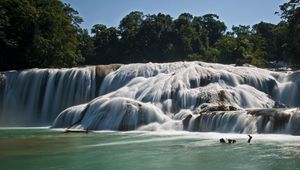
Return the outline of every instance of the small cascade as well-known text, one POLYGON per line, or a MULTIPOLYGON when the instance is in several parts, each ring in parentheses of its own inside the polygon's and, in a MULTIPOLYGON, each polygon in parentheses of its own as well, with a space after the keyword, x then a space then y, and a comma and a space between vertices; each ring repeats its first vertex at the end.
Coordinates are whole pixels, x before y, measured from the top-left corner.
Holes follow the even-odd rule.
POLYGON ((299 125, 300 117, 300 110, 296 109, 255 109, 253 110, 225 111, 219 111, 196 113, 188 116, 183 120, 183 124, 186 130, 193 131, 205 132, 209 132, 213 131, 215 132, 232 133, 245 133, 249 134, 256 133, 280 133, 296 135, 300 135, 300 123, 299 125))
POLYGON ((143 125, 146 125, 153 122, 160 123, 166 122, 166 121, 171 119, 163 114, 161 110, 150 104, 138 102, 127 98, 112 98, 114 99, 104 98, 101 97, 94 100, 87 105, 82 105, 69 108, 62 112, 53 123, 53 128, 57 127, 62 128, 78 128, 88 130, 133 130, 143 125))
POLYGON ((277 93, 275 97, 277 100, 282 102, 288 106, 292 107, 299 106, 300 106, 300 100, 298 99, 300 95, 300 72, 298 71, 296 72, 288 73, 287 75, 281 78, 281 82, 278 87, 277 89, 277 93))

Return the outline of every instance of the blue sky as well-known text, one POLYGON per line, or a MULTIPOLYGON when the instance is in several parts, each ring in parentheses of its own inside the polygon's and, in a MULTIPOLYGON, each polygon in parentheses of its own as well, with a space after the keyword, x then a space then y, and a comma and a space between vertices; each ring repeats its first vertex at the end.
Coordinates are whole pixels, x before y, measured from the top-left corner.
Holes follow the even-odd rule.
POLYGON ((166 14, 170 14, 174 19, 178 17, 178 15, 184 12, 188 12, 194 16, 200 16, 209 13, 214 13, 220 16, 220 20, 224 22, 229 29, 234 25, 253 25, 262 21, 276 24, 280 21, 280 17, 274 14, 274 12, 279 11, 279 6, 288 0, 61 0, 65 3, 69 4, 78 11, 80 16, 85 20, 81 27, 89 29, 96 24, 104 24, 108 26, 112 26, 117 27, 121 19, 131 11, 140 11, 146 14, 156 14, 160 12, 166 14))

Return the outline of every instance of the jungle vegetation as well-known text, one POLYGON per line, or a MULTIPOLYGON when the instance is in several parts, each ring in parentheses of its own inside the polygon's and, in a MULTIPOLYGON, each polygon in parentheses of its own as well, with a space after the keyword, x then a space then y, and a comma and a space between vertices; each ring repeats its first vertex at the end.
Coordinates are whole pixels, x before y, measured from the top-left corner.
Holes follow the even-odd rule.
POLYGON ((0 0, 0 70, 23 69, 37 67, 41 68, 50 67, 71 67, 81 65, 89 65, 119 63, 154 62, 190 61, 197 60, 201 61, 240 65, 247 63, 262 67, 268 67, 271 61, 285 61, 290 67, 299 68, 300 64, 300 20, 300 0, 291 0, 279 6, 278 12, 274 13, 282 18, 278 24, 267 23, 263 21, 252 26, 246 25, 233 26, 230 30, 219 18, 218 14, 208 14, 201 16, 194 16, 189 13, 182 13, 176 19, 167 14, 145 14, 139 11, 132 11, 122 19, 118 27, 109 27, 100 23, 93 26, 91 30, 83 29, 79 26, 83 21, 76 10, 69 5, 57 0, 0 0))

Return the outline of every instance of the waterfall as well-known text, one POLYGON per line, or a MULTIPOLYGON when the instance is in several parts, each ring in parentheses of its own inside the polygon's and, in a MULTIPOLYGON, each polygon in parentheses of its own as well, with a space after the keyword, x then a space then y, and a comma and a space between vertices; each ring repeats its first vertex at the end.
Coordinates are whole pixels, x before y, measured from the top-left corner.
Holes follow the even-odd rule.
POLYGON ((300 104, 299 95, 300 97, 300 72, 298 71, 294 72, 290 72, 279 81, 283 82, 278 86, 277 99, 277 100, 282 102, 286 104, 288 106, 299 106, 300 104))
POLYGON ((90 66, 90 67, 63 69, 33 69, 21 71, 10 71, 2 73, 2 76, 0 86, 0 92, 2 100, 0 113, 1 119, 0 124, 6 126, 6 125, 13 126, 27 126, 48 125, 52 123, 53 121, 61 111, 71 106, 87 102, 96 97, 100 87, 99 82, 109 72, 113 70, 115 66, 90 66))
POLYGON ((299 112, 295 107, 300 106, 300 101, 298 101, 300 80, 299 72, 278 72, 252 67, 227 65, 198 62, 176 62, 172 63, 155 63, 101 66, 92 66, 83 68, 61 69, 37 69, 21 71, 2 72, 0 87, 0 97, 2 96, 1 122, 20 119, 25 122, 40 123, 50 123, 54 120, 52 127, 57 128, 76 128, 94 130, 165 130, 169 129, 178 130, 231 132, 238 133, 282 133, 299 134, 299 112))
POLYGON ((140 126, 148 124, 154 122, 161 123, 165 122, 170 119, 170 118, 163 114, 161 110, 151 104, 138 102, 137 101, 126 98, 117 97, 112 99, 106 98, 101 97, 101 98, 94 100, 87 105, 82 105, 69 108, 62 112, 54 122, 52 127, 74 127, 83 129, 87 129, 118 130, 133 130, 140 126))
POLYGON ((4 93, 5 88, 5 84, 6 80, 4 75, 0 72, 0 113, 4 112, 2 111, 3 109, 4 93))
POLYGON ((243 133, 288 133, 295 135, 300 135, 300 126, 299 122, 300 118, 300 111, 296 109, 250 109, 252 110, 228 111, 218 111, 198 113, 192 116, 192 115, 186 117, 183 122, 185 129, 191 131, 196 131, 209 132, 214 131, 218 132, 243 133))

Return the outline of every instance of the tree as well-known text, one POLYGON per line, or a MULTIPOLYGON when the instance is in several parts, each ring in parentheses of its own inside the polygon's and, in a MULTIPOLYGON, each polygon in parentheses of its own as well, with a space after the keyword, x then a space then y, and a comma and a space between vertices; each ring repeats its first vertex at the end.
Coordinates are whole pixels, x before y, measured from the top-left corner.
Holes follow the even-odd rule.
POLYGON ((0 67, 1 70, 12 69, 18 69, 34 67, 60 67, 73 66, 82 61, 82 57, 77 49, 78 44, 77 35, 79 25, 82 21, 77 12, 69 6, 57 0, 2 0, 0 3, 0 13, 1 17, 0 24, 0 56, 1 60, 0 67))
POLYGON ((78 38, 79 43, 77 47, 78 53, 81 54, 82 57, 84 57, 84 64, 94 64, 92 60, 95 58, 95 51, 94 42, 93 38, 89 35, 88 30, 84 29, 79 29, 78 34, 78 38))
MULTIPOLYGON (((297 16, 299 13, 300 0, 288 0, 290 1, 279 6, 281 11, 280 10, 280 15, 282 19, 289 22, 293 22, 293 20, 297 20, 297 16)), ((279 14, 279 12, 275 12, 275 14, 279 14)))
POLYGON ((210 46, 214 46, 214 45, 217 41, 217 40, 223 36, 226 30, 226 25, 222 22, 218 20, 219 18, 219 16, 215 14, 207 14, 202 16, 203 20, 202 19, 203 28, 205 28, 208 32, 209 47, 210 46))
POLYGON ((240 65, 246 63, 250 63, 251 61, 251 53, 253 48, 252 37, 252 33, 250 29, 250 26, 238 25, 240 26, 233 26, 232 29, 232 35, 236 37, 237 42, 235 52, 236 64, 240 65))
POLYGON ((103 64, 108 64, 117 62, 121 60, 118 55, 118 43, 119 45, 118 33, 117 29, 113 27, 108 28, 104 25, 100 24, 95 24, 97 25, 94 25, 91 31, 94 35, 93 39, 94 41, 95 55, 90 57, 88 61, 92 64, 100 63, 103 64))
POLYGON ((171 16, 161 13, 150 15, 146 15, 138 11, 131 12, 121 20, 118 28, 97 24, 91 29, 91 36, 87 30, 79 28, 82 20, 74 9, 58 0, 1 0, 0 5, 0 70, 29 68, 34 67, 61 67, 74 66, 78 64, 99 64, 145 62, 159 62, 193 60, 199 60, 211 62, 232 63, 240 64, 249 63, 263 67, 271 60, 284 60, 299 67, 300 62, 297 58, 300 54, 300 0, 290 0, 279 7, 282 20, 278 25, 262 22, 256 24, 252 27, 241 25, 232 27, 232 32, 225 33, 226 27, 217 14, 208 14, 201 16, 194 16, 189 13, 183 13, 173 20, 171 16))
POLYGON ((285 3, 279 7, 281 11, 280 15, 283 20, 283 21, 287 23, 287 29, 288 31, 286 36, 289 37, 287 40, 285 48, 287 53, 288 59, 294 66, 299 67, 300 65, 300 61, 298 58, 300 55, 300 5, 300 0, 290 0, 289 2, 285 3))
POLYGON ((1 60, 0 65, 0 70, 14 69, 18 68, 22 68, 22 64, 25 63, 29 66, 29 53, 28 49, 32 48, 34 37, 34 29, 33 29, 35 25, 34 20, 36 16, 36 12, 34 8, 26 1, 14 1, 4 0, 0 2, 0 50, 0 56, 1 60))
POLYGON ((177 19, 173 21, 172 34, 172 39, 175 46, 176 52, 175 60, 184 60, 188 55, 188 54, 192 53, 193 50, 192 45, 192 40, 194 36, 194 29, 192 25, 192 21, 193 17, 191 14, 187 13, 183 13, 182 15, 181 13, 177 19))
POLYGON ((277 46, 276 44, 277 40, 277 36, 275 31, 276 27, 276 25, 269 23, 261 22, 257 24, 256 24, 252 27, 253 29, 254 34, 253 35, 253 47, 254 53, 253 57, 257 59, 258 58, 262 58, 267 61, 280 60, 280 58, 283 56, 277 55, 277 46))
POLYGON ((288 37, 289 32, 287 23, 283 21, 281 21, 281 22, 277 24, 274 30, 276 37, 276 52, 275 50, 276 56, 276 60, 281 60, 288 61, 290 60, 288 54, 288 44, 287 46, 290 37, 288 37))
POLYGON ((215 45, 218 50, 220 51, 220 55, 218 61, 219 62, 229 64, 236 63, 236 61, 237 55, 236 57, 237 49, 237 39, 234 37, 230 35, 225 35, 218 40, 215 45))
POLYGON ((139 57, 136 57, 141 55, 140 47, 136 38, 142 24, 144 17, 143 13, 138 11, 134 11, 125 16, 120 22, 119 28, 120 34, 121 39, 120 40, 122 53, 121 54, 124 58, 122 61, 125 63, 137 62, 133 59, 139 57))
POLYGON ((156 15, 147 15, 143 21, 137 36, 137 40, 141 47, 142 56, 141 61, 145 61, 145 62, 149 61, 156 62, 161 62, 170 60, 170 54, 168 50, 168 48, 172 43, 170 39, 169 35, 171 31, 172 21, 172 17, 171 19, 170 15, 165 15, 160 13, 156 15))
POLYGON ((194 40, 193 47, 194 45, 194 48, 192 49, 198 48, 197 52, 204 54, 204 52, 209 46, 209 39, 208 35, 209 33, 207 29, 206 29, 204 24, 203 23, 203 18, 199 16, 195 16, 193 19, 192 23, 194 28, 197 35, 194 40), (196 40, 197 44, 196 46, 195 42, 196 40))

